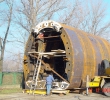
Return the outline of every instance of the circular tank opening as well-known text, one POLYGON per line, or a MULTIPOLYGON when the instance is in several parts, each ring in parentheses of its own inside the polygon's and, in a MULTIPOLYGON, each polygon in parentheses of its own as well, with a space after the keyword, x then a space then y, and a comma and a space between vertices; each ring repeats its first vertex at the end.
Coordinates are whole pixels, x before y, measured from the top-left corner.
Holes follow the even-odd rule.
MULTIPOLYGON (((39 80, 41 80, 45 79, 48 74, 49 71, 51 71, 50 67, 51 68, 55 71, 61 76, 65 79, 68 80, 67 73, 65 72, 66 66, 66 62, 65 57, 66 59, 66 53, 64 53, 65 49, 65 47, 60 35, 62 34, 61 32, 57 32, 55 29, 49 28, 44 28, 46 29, 42 29, 41 32, 40 30, 34 42, 33 41, 33 45, 35 45, 34 51, 39 52, 56 52, 56 53, 52 55, 48 55, 44 56, 43 57, 42 59, 47 66, 46 68, 43 64, 42 64, 39 76, 39 80)), ((63 80, 59 77, 59 76, 54 73, 53 72, 54 79, 59 82, 63 80)), ((32 59, 30 58, 31 61, 30 62, 34 64, 32 65, 35 65, 37 60, 38 59, 32 59)))

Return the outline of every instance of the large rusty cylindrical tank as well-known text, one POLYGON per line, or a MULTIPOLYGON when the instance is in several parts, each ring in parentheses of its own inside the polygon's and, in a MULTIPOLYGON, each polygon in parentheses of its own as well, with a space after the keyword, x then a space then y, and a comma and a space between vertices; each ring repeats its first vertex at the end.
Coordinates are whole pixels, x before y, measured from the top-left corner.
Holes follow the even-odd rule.
MULTIPOLYGON (((46 73, 49 69, 50 66, 53 70, 54 70, 65 79, 69 82, 69 84, 67 88, 70 89, 82 87, 85 87, 86 83, 86 77, 88 74, 90 79, 92 79, 94 76, 99 75, 104 75, 104 71, 105 69, 101 64, 104 59, 110 60, 110 43, 104 39, 100 37, 90 34, 85 33, 85 32, 69 26, 55 22, 50 20, 51 21, 45 21, 40 23, 34 28, 29 37, 26 46, 24 56, 24 74, 25 82, 28 80, 32 80, 32 78, 36 62, 37 62, 37 58, 34 56, 38 56, 32 52, 49 52, 61 50, 66 52, 64 53, 63 53, 55 55, 47 55, 47 57, 43 57, 43 62, 48 66, 46 69, 43 64, 42 64, 39 76, 39 80, 43 80, 44 76, 48 73, 46 73), (29 54, 29 52, 33 53, 33 56, 29 54)), ((57 75, 53 74, 54 77, 57 81, 61 82, 60 78, 57 75)))

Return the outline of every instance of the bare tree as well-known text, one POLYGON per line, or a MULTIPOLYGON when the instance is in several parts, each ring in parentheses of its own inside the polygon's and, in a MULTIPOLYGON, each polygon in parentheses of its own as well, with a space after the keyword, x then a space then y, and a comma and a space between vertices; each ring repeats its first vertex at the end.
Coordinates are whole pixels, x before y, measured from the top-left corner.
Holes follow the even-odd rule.
POLYGON ((9 11, 7 15, 7 25, 4 39, 2 39, 0 38, 1 51, 0 62, 0 72, 2 72, 3 61, 4 57, 4 53, 6 44, 7 36, 8 36, 11 23, 12 17, 13 5, 13 1, 5 0, 6 3, 9 9, 9 11))
POLYGON ((5 0, 0 0, 0 3, 4 1, 5 0))
MULTIPOLYGON (((108 29, 110 29, 109 27, 110 25, 110 20, 109 22, 107 21, 108 22, 105 21, 107 14, 106 15, 107 8, 107 4, 105 4, 102 0, 96 1, 94 3, 94 0, 88 3, 91 4, 91 7, 88 6, 86 9, 88 9, 88 13, 86 23, 87 21, 87 26, 86 31, 89 33, 91 33, 95 35, 101 35, 107 33, 108 29)), ((83 28, 84 30, 84 27, 83 28)))
POLYGON ((32 28, 36 26, 35 25, 44 20, 48 20, 55 16, 56 12, 63 10, 63 9, 67 7, 62 4, 64 3, 60 1, 66 1, 64 0, 19 0, 21 1, 20 5, 17 5, 16 10, 18 14, 18 15, 15 20, 16 22, 21 28, 26 30, 27 32, 27 34, 29 34, 32 28))
POLYGON ((107 13, 106 15, 107 8, 107 4, 104 3, 103 0, 87 0, 84 2, 81 0, 74 0, 74 3, 71 2, 68 8, 67 9, 69 10, 64 11, 66 12, 62 14, 60 20, 65 23, 72 26, 85 31, 86 32, 96 35, 101 35, 109 32, 110 30, 110 21, 106 21, 106 19, 107 13), (62 17, 63 16, 65 17, 62 17), (64 19, 61 19, 62 18, 64 19))
MULTIPOLYGON (((7 56, 4 60, 3 68, 3 72, 22 72, 23 68, 21 67, 23 66, 22 63, 23 59, 23 55, 18 51, 18 52, 13 53, 13 51, 8 52, 11 54, 7 56)), ((4 51, 7 52, 9 51, 4 51)), ((13 49, 13 48, 12 47, 12 49, 13 49)))

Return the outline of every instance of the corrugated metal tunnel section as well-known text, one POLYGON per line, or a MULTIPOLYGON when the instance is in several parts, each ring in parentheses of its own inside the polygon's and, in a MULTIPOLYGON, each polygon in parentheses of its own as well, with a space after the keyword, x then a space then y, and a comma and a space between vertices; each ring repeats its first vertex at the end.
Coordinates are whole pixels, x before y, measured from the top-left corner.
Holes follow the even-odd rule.
POLYGON ((33 76, 34 69, 37 61, 37 56, 35 52, 45 52, 49 54, 43 56, 42 61, 43 62, 41 68, 39 75, 38 83, 37 88, 45 88, 45 78, 48 72, 52 69, 57 73, 58 73, 58 75, 53 72, 53 75, 55 79, 55 86, 56 86, 62 89, 72 89, 86 86, 86 78, 87 74, 91 80, 95 75, 104 75, 104 69, 101 65, 102 60, 106 59, 110 60, 110 44, 104 39, 94 35, 88 34, 80 30, 52 21, 46 21, 39 23, 33 30, 28 39, 25 50, 24 59, 24 72, 25 82, 31 81, 33 76), (66 80, 64 83, 64 80, 60 78, 62 77, 66 80), (60 75, 61 77, 57 76, 60 75))

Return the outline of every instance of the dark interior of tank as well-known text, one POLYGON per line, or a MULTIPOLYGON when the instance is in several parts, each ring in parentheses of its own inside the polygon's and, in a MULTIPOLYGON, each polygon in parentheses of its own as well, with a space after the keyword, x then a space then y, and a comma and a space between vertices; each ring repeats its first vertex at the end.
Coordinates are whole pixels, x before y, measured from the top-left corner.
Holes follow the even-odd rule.
MULTIPOLYGON (((54 29, 50 28, 46 28, 46 29, 41 30, 38 34, 35 39, 35 43, 32 44, 35 45, 35 51, 38 52, 56 52, 56 54, 43 56, 42 60, 43 60, 45 64, 49 66, 49 67, 45 67, 43 64, 42 64, 39 76, 40 81, 41 80, 45 79, 45 78, 48 74, 48 73, 52 72, 54 77, 55 80, 59 82, 63 80, 57 75, 50 70, 49 68, 50 67, 59 74, 60 75, 67 80, 68 80, 67 74, 65 73, 66 63, 66 59, 65 61, 66 55, 66 53, 58 52, 61 51, 65 51, 65 47, 62 40, 60 36, 61 34, 61 32, 58 32, 54 29)), ((35 59, 30 58, 30 62, 33 63, 35 63, 33 64, 35 67, 35 64, 37 61, 37 59, 33 58, 35 59)))

